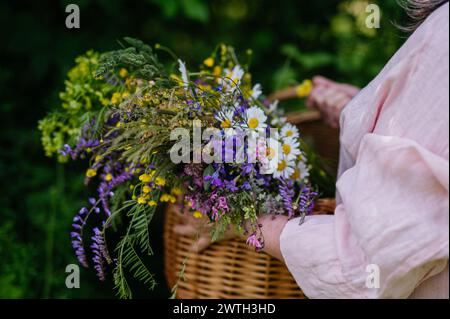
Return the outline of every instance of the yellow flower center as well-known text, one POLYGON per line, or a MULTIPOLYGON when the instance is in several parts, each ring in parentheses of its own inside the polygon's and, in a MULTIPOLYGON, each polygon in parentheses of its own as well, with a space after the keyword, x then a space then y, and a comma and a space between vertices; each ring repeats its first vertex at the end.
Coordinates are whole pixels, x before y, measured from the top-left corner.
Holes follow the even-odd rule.
POLYGON ((281 160, 278 164, 277 170, 279 171, 283 171, 286 167, 286 162, 283 160, 281 160))
POLYGON ((249 128, 252 129, 254 129, 258 127, 259 126, 259 122, 257 118, 250 118, 247 123, 249 128))
POLYGON ((288 144, 284 144, 282 147, 283 153, 286 155, 290 154, 291 150, 291 146, 288 144))
POLYGON ((286 133, 286 137, 289 137, 293 135, 294 134, 292 130, 288 130, 286 133))
POLYGON ((270 147, 268 147, 266 153, 267 153, 267 157, 270 159, 273 159, 275 157, 275 153, 276 154, 274 149, 270 147))
POLYGON ((109 181, 108 182, 112 180, 113 177, 112 174, 108 173, 105 177, 105 181, 109 181))
POLYGON ((221 127, 225 129, 227 128, 230 128, 231 126, 231 121, 228 119, 225 119, 223 122, 222 120, 221 127))
POLYGON ((297 168, 296 168, 290 177, 292 180, 296 180, 300 178, 300 170, 297 168))

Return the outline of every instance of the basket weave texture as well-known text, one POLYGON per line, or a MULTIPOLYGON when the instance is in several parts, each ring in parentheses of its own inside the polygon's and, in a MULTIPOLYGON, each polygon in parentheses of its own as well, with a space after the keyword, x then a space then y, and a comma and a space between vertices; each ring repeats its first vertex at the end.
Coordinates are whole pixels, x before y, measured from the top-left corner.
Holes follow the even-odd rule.
MULTIPOLYGON (((189 250, 194 242, 193 238, 178 235, 173 232, 174 225, 182 222, 181 212, 177 211, 177 206, 169 205, 166 212, 166 219, 164 228, 165 256, 165 275, 170 288, 174 286, 178 279, 178 274, 185 260, 187 260, 184 273, 185 279, 178 281, 177 298, 184 299, 300 299, 306 298, 292 277, 285 265, 279 261, 264 253, 258 253, 252 248, 248 247, 242 239, 227 240, 215 243, 201 253, 195 253, 189 250)), ((335 204, 333 199, 321 199, 316 202, 314 214, 333 214, 335 204)))

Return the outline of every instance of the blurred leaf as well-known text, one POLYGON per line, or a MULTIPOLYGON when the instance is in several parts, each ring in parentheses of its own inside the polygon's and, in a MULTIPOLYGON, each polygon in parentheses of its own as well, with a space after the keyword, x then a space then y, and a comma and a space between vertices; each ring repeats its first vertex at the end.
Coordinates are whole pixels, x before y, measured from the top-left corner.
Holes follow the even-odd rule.
POLYGON ((184 12, 186 16, 187 17, 193 20, 195 20, 204 23, 208 22, 209 18, 209 9, 207 3, 207 1, 201 0, 180 0, 181 5, 184 12))
POLYGON ((273 82, 274 90, 278 90, 294 84, 296 84, 297 73, 290 67, 289 63, 286 63, 286 64, 275 72, 273 76, 273 82))
POLYGON ((175 17, 178 11, 179 7, 179 3, 175 0, 151 0, 149 1, 153 3, 160 7, 162 11, 164 16, 167 18, 171 18, 175 17))
POLYGON ((281 47, 281 52, 285 55, 301 65, 304 69, 308 70, 312 70, 316 69, 333 64, 334 58, 332 54, 325 52, 320 52, 320 51, 304 53, 300 52, 298 48, 294 45, 290 44, 286 44, 281 47))

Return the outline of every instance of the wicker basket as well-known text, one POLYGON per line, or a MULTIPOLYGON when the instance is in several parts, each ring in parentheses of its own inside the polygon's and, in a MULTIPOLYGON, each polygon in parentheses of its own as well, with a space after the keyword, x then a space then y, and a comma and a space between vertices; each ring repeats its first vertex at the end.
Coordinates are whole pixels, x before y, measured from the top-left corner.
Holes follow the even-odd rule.
MULTIPOLYGON (((229 240, 216 243, 212 245, 202 253, 194 253, 189 250, 195 239, 178 235, 173 232, 174 225, 183 221, 178 210, 173 206, 169 205, 166 212, 166 220, 164 230, 165 256, 165 275, 170 288, 178 281, 178 274, 186 258, 185 280, 180 280, 177 292, 177 298, 184 299, 294 299, 304 299, 305 297, 284 264, 264 253, 258 253, 253 249, 247 246, 242 239, 229 240)), ((333 199, 321 199, 316 203, 315 214, 333 214, 335 204, 333 199)))

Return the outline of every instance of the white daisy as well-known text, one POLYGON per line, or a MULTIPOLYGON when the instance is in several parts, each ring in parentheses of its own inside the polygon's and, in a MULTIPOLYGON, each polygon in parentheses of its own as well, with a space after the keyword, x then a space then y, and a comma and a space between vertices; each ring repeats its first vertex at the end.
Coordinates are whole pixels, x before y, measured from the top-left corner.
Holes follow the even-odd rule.
POLYGON ((289 123, 287 123, 282 127, 281 132, 281 136, 284 137, 293 137, 298 138, 299 136, 299 132, 297 127, 289 123))
POLYGON ((262 88, 260 84, 255 84, 252 89, 251 92, 251 97, 256 100, 256 99, 260 98, 259 97, 262 93, 262 88))
POLYGON ((295 165, 294 161, 290 160, 289 159, 284 157, 279 160, 275 171, 273 174, 274 178, 288 178, 294 173, 294 169, 295 165))
POLYGON ((279 162, 282 156, 281 149, 281 145, 279 141, 273 138, 269 138, 266 142, 263 147, 258 150, 259 154, 258 159, 261 164, 261 171, 265 174, 273 174, 276 170, 279 162))
POLYGON ((294 171, 291 175, 290 178, 295 181, 302 181, 309 177, 309 169, 306 163, 302 161, 299 161, 294 169, 294 171))
POLYGON ((256 106, 254 106, 248 109, 247 109, 245 113, 246 125, 252 132, 264 132, 267 126, 266 122, 267 118, 263 110, 256 106))
POLYGON ((179 63, 179 72, 181 73, 181 77, 185 88, 187 88, 189 84, 189 79, 186 67, 184 62, 179 59, 178 61, 179 63))
POLYGON ((297 157, 297 156, 301 154, 300 148, 300 144, 297 138, 291 136, 283 139, 281 148, 284 157, 293 159, 297 157))
POLYGON ((230 108, 223 108, 216 114, 215 118, 219 121, 220 121, 220 127, 223 129, 227 129, 232 127, 234 122, 233 121, 234 114, 234 110, 230 108))
POLYGON ((236 65, 232 70, 228 69, 224 70, 226 78, 221 81, 221 83, 227 91, 234 91, 239 84, 245 72, 240 65, 236 65))

